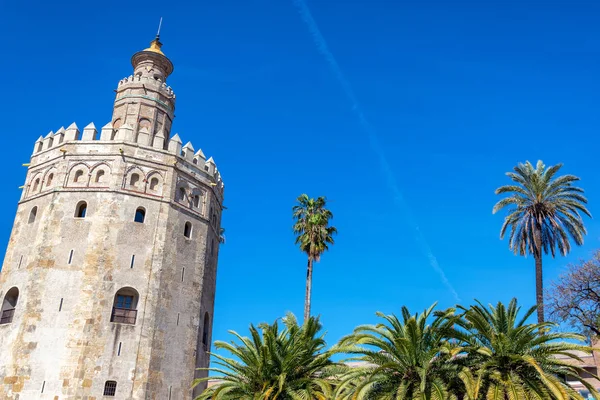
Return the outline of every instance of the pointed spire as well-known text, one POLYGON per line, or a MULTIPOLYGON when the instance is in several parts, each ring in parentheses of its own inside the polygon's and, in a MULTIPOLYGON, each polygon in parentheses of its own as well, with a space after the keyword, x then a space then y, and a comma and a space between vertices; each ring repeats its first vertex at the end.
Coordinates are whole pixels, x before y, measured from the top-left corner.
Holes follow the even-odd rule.
POLYGON ((65 131, 65 129, 62 125, 56 132, 56 134, 64 133, 65 131))
POLYGON ((45 137, 45 138, 49 138, 54 136, 54 132, 52 131, 50 131, 45 137))
POLYGON ((36 141, 34 145, 34 149, 33 154, 35 154, 43 150, 43 143, 44 139, 43 136, 40 136, 36 141))

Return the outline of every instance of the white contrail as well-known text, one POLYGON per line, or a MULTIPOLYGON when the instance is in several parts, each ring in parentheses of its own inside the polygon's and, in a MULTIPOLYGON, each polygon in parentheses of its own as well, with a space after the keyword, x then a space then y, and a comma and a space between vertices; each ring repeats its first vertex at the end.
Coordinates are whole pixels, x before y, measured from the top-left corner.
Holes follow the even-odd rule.
POLYGON ((318 50, 325 58, 331 70, 338 82, 342 87, 346 95, 352 104, 352 109, 356 114, 361 126, 368 136, 371 147, 379 160, 379 164, 388 185, 394 196, 394 201, 402 212, 407 224, 415 229, 415 236, 421 250, 428 259, 431 266, 436 272, 444 284, 451 293, 457 302, 460 302, 460 297, 446 276, 422 233, 421 233, 417 224, 408 205, 405 201, 396 179, 388 163, 384 152, 380 144, 374 129, 370 125, 362 111, 356 96, 349 82, 345 77, 333 54, 329 49, 323 36, 307 5, 304 0, 294 0, 295 5, 307 26, 315 44, 318 50))

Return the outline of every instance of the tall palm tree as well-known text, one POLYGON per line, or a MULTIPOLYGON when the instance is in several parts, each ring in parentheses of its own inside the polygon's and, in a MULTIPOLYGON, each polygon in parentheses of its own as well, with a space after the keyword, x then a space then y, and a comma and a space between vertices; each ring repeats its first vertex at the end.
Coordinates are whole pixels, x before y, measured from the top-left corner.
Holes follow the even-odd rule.
POLYGON ((354 332, 340 341, 340 350, 357 356, 347 361, 360 361, 362 365, 348 370, 340 379, 336 400, 365 400, 369 399, 396 400, 445 400, 452 394, 451 386, 458 373, 452 361, 461 349, 448 340, 456 319, 453 309, 433 314, 434 305, 420 314, 411 315, 406 307, 402 307, 402 317, 377 313, 384 320, 383 324, 358 326, 354 332))
POLYGON ((215 341, 215 348, 226 350, 236 358, 229 358, 216 354, 212 354, 219 367, 204 369, 214 371, 222 376, 199 378, 192 383, 194 387, 201 383, 210 379, 220 379, 220 383, 205 390, 196 400, 291 400, 302 399, 333 400, 333 382, 329 377, 345 371, 346 367, 331 360, 331 356, 336 349, 325 350, 326 345, 318 318, 311 317, 300 327, 292 313, 283 318, 283 329, 279 329, 277 321, 272 324, 261 324, 257 327, 250 325, 250 337, 243 337, 236 332, 230 331, 238 340, 229 342, 215 341))
POLYGON ((517 164, 513 172, 506 173, 514 183, 499 187, 494 193, 511 195, 499 201, 493 208, 493 214, 506 207, 511 206, 502 226, 500 236, 502 240, 506 232, 510 227, 509 248, 516 254, 523 255, 532 254, 535 260, 536 280, 536 295, 538 322, 544 322, 542 253, 550 254, 554 257, 557 249, 564 256, 571 250, 570 238, 578 245, 582 245, 586 231, 580 213, 592 217, 585 205, 588 201, 583 195, 584 190, 573 185, 580 179, 573 175, 555 176, 563 164, 546 167, 540 159, 535 167, 529 162, 517 164))
POLYGON ((306 321, 310 318, 312 285, 313 261, 319 261, 321 256, 334 242, 333 235, 337 233, 337 229, 329 224, 333 216, 332 212, 326 208, 326 197, 310 198, 306 194, 302 194, 297 199, 297 203, 292 209, 295 222, 293 228, 296 238, 295 242, 308 257, 305 298, 304 319, 306 321))
POLYGON ((465 384, 467 400, 546 399, 560 400, 583 399, 574 389, 565 382, 564 376, 581 382, 597 399, 599 395, 593 386, 580 377, 585 372, 583 368, 576 366, 574 361, 581 361, 576 352, 592 353, 590 347, 567 341, 584 341, 584 337, 576 334, 562 333, 548 333, 549 327, 555 325, 550 322, 527 324, 526 320, 535 312, 536 306, 532 307, 521 316, 517 302, 514 298, 507 306, 500 302, 495 306, 484 307, 480 302, 468 308, 461 307, 464 312, 457 324, 463 331, 456 330, 457 336, 460 340, 470 368, 466 368, 458 375, 465 384))

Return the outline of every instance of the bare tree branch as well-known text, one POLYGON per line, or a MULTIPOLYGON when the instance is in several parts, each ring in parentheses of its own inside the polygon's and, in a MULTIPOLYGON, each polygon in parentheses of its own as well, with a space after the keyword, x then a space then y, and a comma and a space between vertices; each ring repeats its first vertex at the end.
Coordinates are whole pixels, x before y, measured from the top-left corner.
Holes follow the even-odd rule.
POLYGON ((582 261, 576 264, 569 265, 564 273, 552 285, 546 296, 546 305, 549 319, 559 323, 566 323, 576 330, 588 336, 600 336, 600 250, 597 250, 590 260, 582 261))

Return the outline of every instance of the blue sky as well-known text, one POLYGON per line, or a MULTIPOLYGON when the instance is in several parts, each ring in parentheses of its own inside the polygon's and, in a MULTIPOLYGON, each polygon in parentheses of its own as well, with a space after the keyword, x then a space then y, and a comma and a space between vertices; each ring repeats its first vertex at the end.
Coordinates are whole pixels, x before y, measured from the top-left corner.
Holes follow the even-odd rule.
MULTIPOLYGON (((152 40, 159 17, 163 15, 162 48, 176 66, 169 82, 178 96, 174 131, 215 159, 227 185, 223 220, 228 242, 221 249, 213 339, 228 339, 227 328, 245 332, 250 322, 272 321, 289 310, 302 316, 306 257, 293 245, 291 209, 299 193, 328 196, 339 233, 336 244, 315 268, 312 311, 321 315, 331 343, 357 325, 376 321, 375 311, 398 312, 402 304, 419 311, 437 300, 442 307, 455 304, 455 297, 432 266, 429 250, 462 301, 496 302, 516 296, 525 306, 535 303, 533 259, 513 256, 498 235, 503 216, 491 214, 495 188, 507 182, 504 173, 519 161, 543 159, 547 164, 565 163, 563 172, 581 176, 593 213, 600 213, 597 157, 600 98, 600 27, 600 3, 593 1, 307 1, 315 21, 359 104, 355 105, 321 51, 293 0, 218 1, 210 2, 146 2, 139 4, 116 2, 0 2, 0 20, 2 89, 0 104, 5 155, 0 162, 5 174, 0 217, 0 246, 6 247, 26 170, 20 165, 28 160, 36 137, 76 121, 80 128, 92 121, 100 127, 109 121, 116 83, 131 73, 130 56, 152 40)), ((599 246, 600 223, 588 219, 586 244, 567 257, 544 261, 547 283, 567 264, 588 255, 599 246)))

